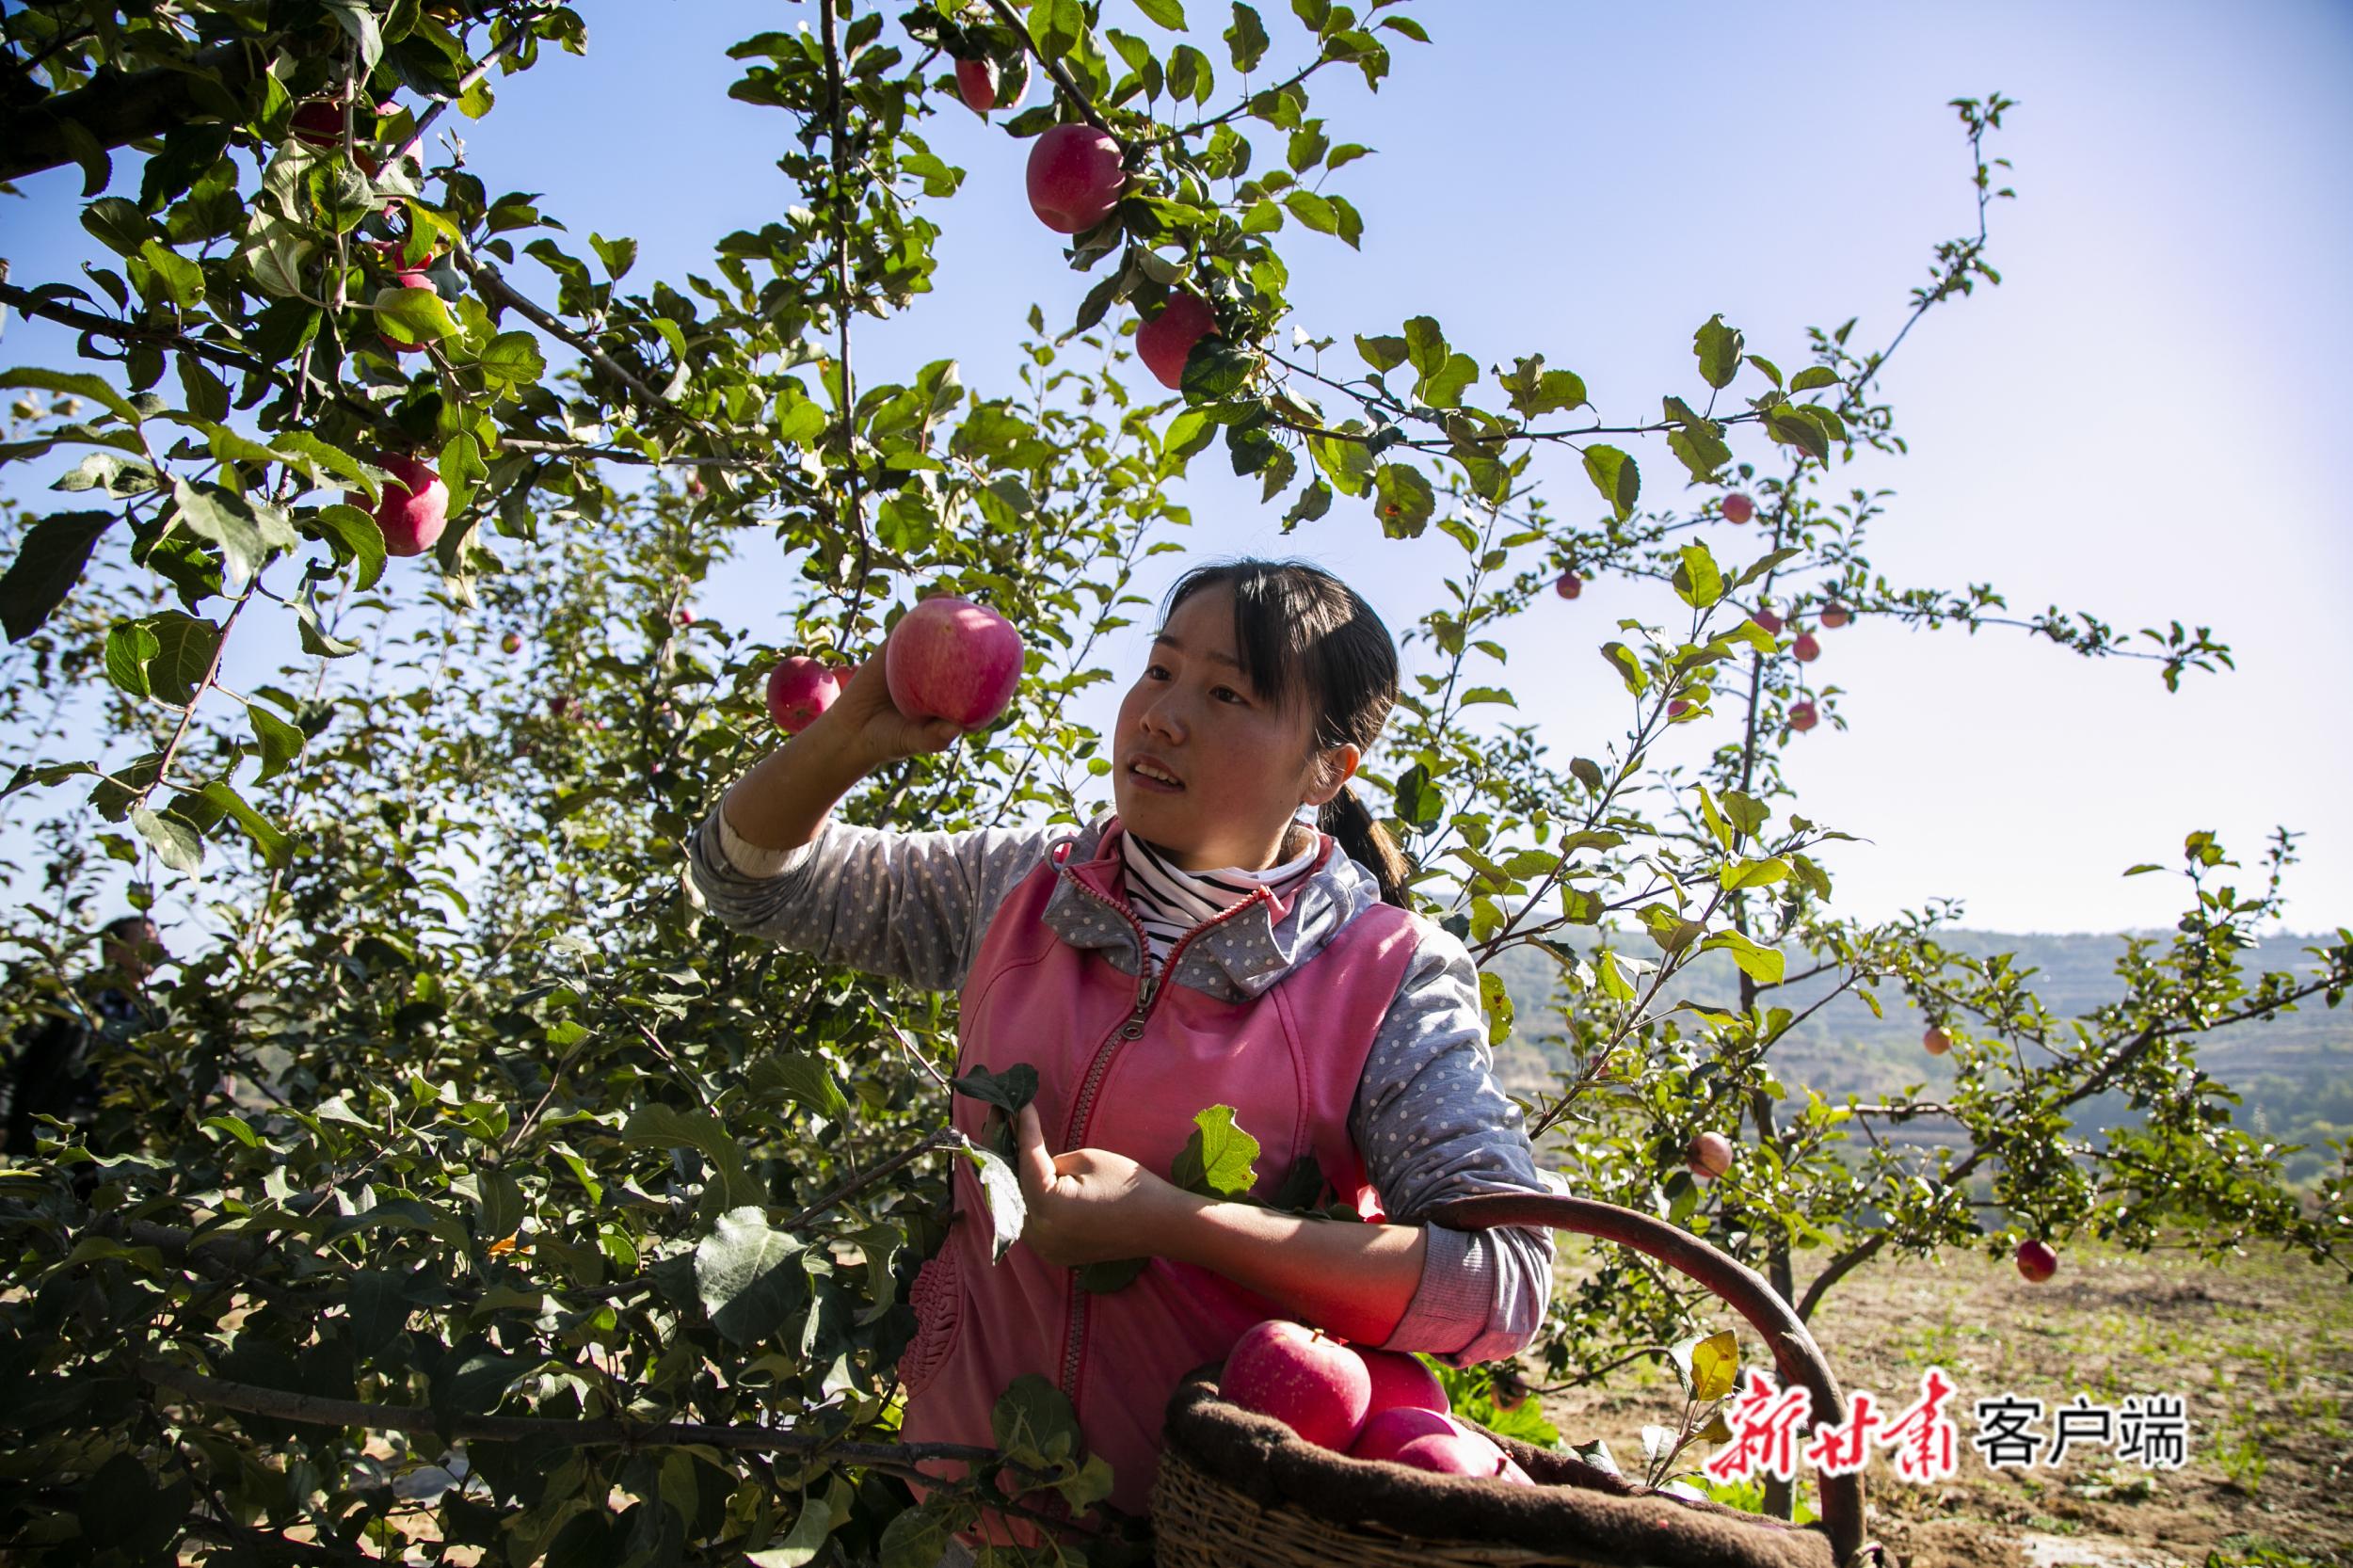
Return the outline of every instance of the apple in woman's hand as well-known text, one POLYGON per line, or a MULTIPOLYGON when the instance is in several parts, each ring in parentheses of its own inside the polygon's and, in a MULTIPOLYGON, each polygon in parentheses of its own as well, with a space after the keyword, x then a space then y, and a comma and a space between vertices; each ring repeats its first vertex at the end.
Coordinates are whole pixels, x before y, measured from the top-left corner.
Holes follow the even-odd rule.
POLYGON ((966 731, 994 723, 1011 702, 1022 674, 1025 650, 1020 636, 1001 614, 956 596, 939 595, 921 600, 893 627, 884 653, 885 670, 890 701, 908 719, 945 718, 966 731))

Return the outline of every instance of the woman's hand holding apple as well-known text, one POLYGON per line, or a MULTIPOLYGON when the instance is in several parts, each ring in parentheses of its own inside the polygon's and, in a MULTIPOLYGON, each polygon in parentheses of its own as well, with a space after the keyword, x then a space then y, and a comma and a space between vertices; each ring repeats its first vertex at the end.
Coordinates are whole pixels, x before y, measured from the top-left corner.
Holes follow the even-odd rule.
POLYGON ((888 692, 883 657, 878 653, 855 668, 837 699, 808 728, 826 730, 869 771, 905 757, 946 749, 963 733, 953 720, 911 718, 897 708, 888 692))

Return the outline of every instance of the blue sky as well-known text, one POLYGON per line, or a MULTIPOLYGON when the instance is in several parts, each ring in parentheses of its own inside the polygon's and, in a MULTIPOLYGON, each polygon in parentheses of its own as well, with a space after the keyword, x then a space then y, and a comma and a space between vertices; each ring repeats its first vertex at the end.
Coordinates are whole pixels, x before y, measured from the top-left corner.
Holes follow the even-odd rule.
MULTIPOLYGON (((1804 736, 1788 765, 1809 816, 1866 837, 1831 858, 1840 909, 1874 918, 1953 895, 1974 926, 2102 931, 2170 924, 2180 885, 2118 874, 2138 860, 2173 861, 2186 830, 2213 827, 2250 860, 2274 823, 2307 830, 2288 919, 2297 930, 2353 921, 2353 731, 2339 687, 2353 649, 2340 600, 2353 569, 2331 425, 2353 321, 2342 280, 2353 238, 2353 8, 2331 4, 1742 8, 1424 1, 1433 48, 1403 44, 1379 95, 1339 81, 1317 98, 1334 135, 1378 150, 1334 181, 1366 216, 1364 253, 1295 231, 1287 238, 1301 324, 1316 336, 1384 329, 1427 312, 1484 366, 1536 350, 1581 374, 1605 414, 1649 414, 1661 392, 1690 390, 1689 333, 1717 311, 1787 366, 1805 326, 1859 317, 1857 343, 1884 342, 1938 241, 1970 226, 1965 149, 1947 99, 1998 89, 2021 103, 1992 150, 2012 159, 2019 200, 1995 208, 1993 257, 2006 282, 1922 323, 1883 379, 1911 456, 1856 461, 1840 482, 1896 489, 1869 553, 1897 584, 1996 584, 2018 611, 2087 608, 2121 626, 2204 623, 2235 648, 2240 668, 2165 692, 2152 665, 2085 662, 2013 632, 1915 632, 1863 622, 1829 635, 1816 679, 1840 684, 1849 730, 1804 736)), ((470 166, 494 189, 535 189, 572 231, 639 238, 635 285, 706 265, 712 240, 796 199, 774 166, 786 117, 727 100, 728 41, 813 14, 772 0, 638 0, 586 6, 591 50, 501 84, 498 111, 464 132, 470 166)), ((862 382, 952 356, 982 389, 1008 386, 1028 305, 1064 323, 1093 279, 1069 271, 1020 197, 1022 147, 958 110, 926 131, 968 180, 944 208, 939 286, 899 320, 862 326, 862 382)), ((1401 632, 1461 554, 1443 536, 1386 545, 1368 513, 1346 506, 1287 539, 1249 490, 1201 465, 1189 552, 1158 557, 1141 590, 1156 596, 1192 559, 1238 552, 1307 555, 1342 573, 1401 632)), ((1537 723, 1558 759, 1598 751, 1626 722, 1623 693, 1593 651, 1622 616, 1663 616, 1661 594, 1602 584, 1573 604, 1545 599, 1502 633, 1524 722, 1537 723)), ((93 248, 76 225, 78 173, 52 171, 0 211, 0 245, 20 282, 68 277, 93 248)), ((765 631, 792 570, 759 543, 709 612, 765 631)), ((1112 681, 1077 716, 1106 729, 1149 630, 1111 643, 1112 681)), ((67 335, 12 320, 0 363, 65 363, 67 335)), ((1584 480, 1558 468, 1556 510, 1589 515, 1584 480)), ((1641 453, 1657 500, 1680 472, 1663 451, 1641 453)), ((1753 532, 1722 528, 1712 543, 1727 557, 1756 548, 1753 532)), ((1710 738, 1678 733, 1694 760, 1710 738)))

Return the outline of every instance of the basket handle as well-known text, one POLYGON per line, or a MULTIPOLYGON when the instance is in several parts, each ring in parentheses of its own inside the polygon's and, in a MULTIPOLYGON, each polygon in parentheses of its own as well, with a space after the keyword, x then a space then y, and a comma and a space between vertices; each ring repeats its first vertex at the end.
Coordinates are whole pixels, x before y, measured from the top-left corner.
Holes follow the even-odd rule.
MULTIPOLYGON (((1770 1349, 1783 1385, 1799 1384, 1810 1389, 1814 1422, 1844 1423, 1848 1407, 1833 1371, 1801 1320, 1762 1275, 1694 1236, 1648 1215, 1610 1204, 1563 1195, 1497 1192, 1447 1201, 1418 1212, 1416 1221, 1477 1231, 1502 1225, 1543 1227, 1596 1237, 1634 1248, 1689 1276, 1740 1313, 1770 1349)), ((1825 1523, 1837 1564, 1848 1568, 1865 1549, 1864 1481, 1860 1471, 1817 1477, 1825 1523)), ((1880 1561, 1884 1555, 1873 1544, 1864 1561, 1880 1561)))

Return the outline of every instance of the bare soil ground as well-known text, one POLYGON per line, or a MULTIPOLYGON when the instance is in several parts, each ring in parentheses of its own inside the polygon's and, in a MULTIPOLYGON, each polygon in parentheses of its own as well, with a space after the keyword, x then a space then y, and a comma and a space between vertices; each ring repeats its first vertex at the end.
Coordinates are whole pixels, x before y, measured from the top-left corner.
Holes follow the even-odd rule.
MULTIPOLYGON (((2179 1250, 2144 1255, 2075 1243, 2051 1282, 2028 1285, 2009 1263, 1974 1255, 1871 1263, 1840 1284, 1810 1326, 1846 1389, 1869 1388, 1891 1416, 1917 1399, 1922 1372, 1935 1364, 1960 1387, 1952 1405, 1961 1439, 1960 1469, 1947 1481, 1925 1486, 1899 1481, 1882 1449, 1865 1473, 1872 1532, 1909 1568, 2238 1568, 2353 1567, 2353 1293, 2341 1275, 2273 1248, 2211 1266, 2179 1250), (1991 1470, 1971 1447, 1970 1400, 2008 1393, 2056 1408, 2078 1394, 2113 1408, 2131 1396, 2181 1396, 2189 1416, 2188 1463, 2180 1470, 2146 1469, 2092 1448, 2069 1454, 2057 1468, 1991 1470)), ((1606 1387, 1544 1395, 1545 1412, 1572 1443, 1604 1437, 1620 1459, 1641 1455, 1641 1426, 1674 1422, 1682 1403, 1671 1373, 1641 1362, 1612 1373, 1606 1387)), ((1739 1329, 1744 1364, 1770 1368, 1753 1336, 1727 1306, 1710 1326, 1739 1329)), ((1563 1239, 1563 1275, 1583 1267, 1584 1250, 1563 1239)))

